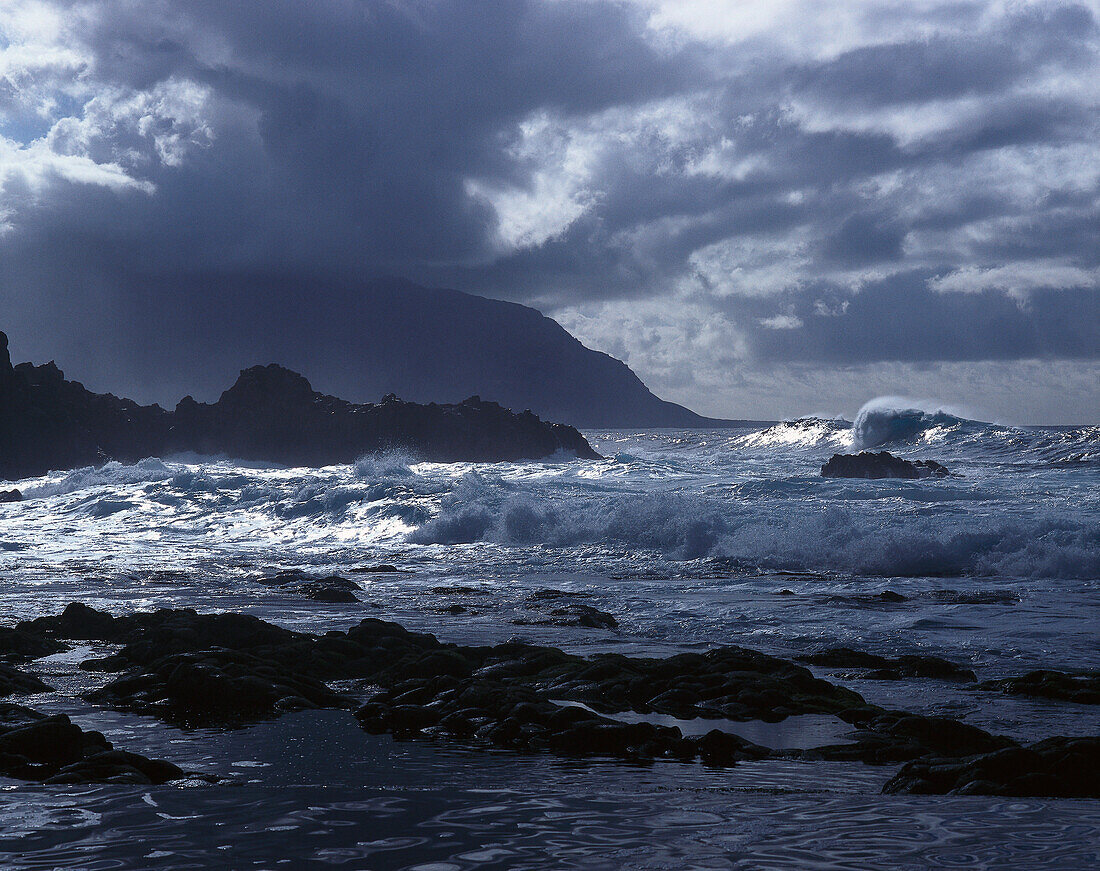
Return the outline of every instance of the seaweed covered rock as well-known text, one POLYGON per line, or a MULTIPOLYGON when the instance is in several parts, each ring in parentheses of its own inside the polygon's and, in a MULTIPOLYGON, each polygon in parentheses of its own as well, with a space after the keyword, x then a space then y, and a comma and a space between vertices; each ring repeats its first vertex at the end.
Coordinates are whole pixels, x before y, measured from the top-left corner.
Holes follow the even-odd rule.
POLYGON ((948 469, 935 461, 927 460, 911 461, 883 452, 861 452, 857 454, 835 454, 821 467, 821 476, 833 478, 851 478, 880 479, 887 478, 918 479, 934 477, 947 477, 950 473, 948 469))

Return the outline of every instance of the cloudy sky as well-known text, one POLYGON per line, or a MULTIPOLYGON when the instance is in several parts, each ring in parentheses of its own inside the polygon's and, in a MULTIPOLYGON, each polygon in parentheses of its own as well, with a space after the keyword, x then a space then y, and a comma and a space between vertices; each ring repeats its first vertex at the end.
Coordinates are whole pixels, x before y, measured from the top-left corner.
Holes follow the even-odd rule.
MULTIPOLYGON (((5 0, 0 5, 0 327, 10 333, 15 358, 56 359, 95 388, 110 388, 141 345, 169 343, 184 311, 241 317, 214 276, 302 275, 316 294, 369 271, 536 305, 588 344, 626 360, 657 393, 707 414, 746 417, 848 413, 876 394, 905 394, 1007 422, 1096 422, 1100 407, 1100 2, 754 0, 265 0, 5 0)), ((263 327, 263 311, 240 323, 242 339, 263 327)))

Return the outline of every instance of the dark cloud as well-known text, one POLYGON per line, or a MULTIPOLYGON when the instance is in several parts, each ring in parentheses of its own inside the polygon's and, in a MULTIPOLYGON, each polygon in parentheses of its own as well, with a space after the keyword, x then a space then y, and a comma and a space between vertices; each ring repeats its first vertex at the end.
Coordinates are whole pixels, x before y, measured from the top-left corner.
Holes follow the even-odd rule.
POLYGON ((903 360, 920 362, 997 360, 1027 358, 1094 358, 1100 348, 1100 288, 1044 288, 1033 290, 1023 302, 993 288, 969 292, 937 292, 929 287, 935 275, 919 271, 868 284, 856 293, 833 286, 810 286, 766 303, 757 301, 737 312, 741 317, 754 314, 752 336, 753 350, 763 359, 849 363, 903 360), (801 326, 784 329, 768 328, 766 315, 773 314, 777 310, 797 318, 801 326))
MULTIPOLYGON (((669 36, 648 26, 654 3, 524 0, 390 2, 274 0, 263 4, 168 0, 128 3, 54 0, 61 24, 23 54, 41 59, 0 81, 0 165, 0 306, 17 355, 62 358, 106 382, 137 366, 165 392, 191 375, 188 360, 157 335, 200 345, 212 366, 269 353, 274 338, 321 346, 325 320, 350 309, 362 277, 388 273, 564 311, 595 304, 664 304, 683 357, 669 372, 726 366, 734 352, 693 358, 704 330, 677 317, 684 302, 729 320, 745 360, 850 362, 1099 358, 1100 184, 1096 95, 1100 33, 1094 13, 1078 3, 944 3, 887 17, 876 2, 845 6, 859 24, 828 52, 813 3, 780 31, 732 41, 698 28, 669 36), (303 297, 321 316, 289 337, 281 318, 302 310, 303 297), (937 291, 936 279, 988 275, 968 292, 937 291)), ((637 365, 666 353, 667 333, 647 332, 637 365)))

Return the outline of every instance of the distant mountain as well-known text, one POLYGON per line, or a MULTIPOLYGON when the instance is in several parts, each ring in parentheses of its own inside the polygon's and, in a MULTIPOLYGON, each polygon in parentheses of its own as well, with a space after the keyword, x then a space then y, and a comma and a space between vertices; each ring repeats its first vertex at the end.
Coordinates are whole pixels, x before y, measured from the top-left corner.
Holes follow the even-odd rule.
POLYGON ((91 393, 81 383, 67 380, 54 363, 11 365, 7 335, 0 331, 0 479, 14 480, 66 468, 190 452, 301 466, 315 466, 351 462, 365 454, 398 450, 429 461, 514 461, 566 454, 581 458, 599 457, 574 427, 544 422, 530 412, 519 414, 473 396, 458 404, 416 404, 388 396, 376 404, 355 404, 316 392, 304 377, 278 365, 256 366, 242 371, 236 383, 211 405, 185 396, 171 413, 156 405, 142 405, 107 394, 91 393))
MULTIPOLYGON (((450 402, 475 393, 518 411, 528 408, 544 419, 559 420, 585 428, 718 427, 739 423, 707 418, 654 395, 623 361, 586 347, 552 319, 529 307, 445 289, 429 289, 397 278, 365 281, 347 323, 333 326, 345 364, 324 374, 325 387, 362 400, 393 392, 407 400, 450 402)), ((319 382, 323 375, 310 373, 319 382)))

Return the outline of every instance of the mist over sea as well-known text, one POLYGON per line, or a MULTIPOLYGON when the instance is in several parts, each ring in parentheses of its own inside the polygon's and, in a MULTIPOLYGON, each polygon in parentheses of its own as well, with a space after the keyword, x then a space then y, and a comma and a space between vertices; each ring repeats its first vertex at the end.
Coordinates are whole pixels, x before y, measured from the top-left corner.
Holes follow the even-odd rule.
MULTIPOLYGON (((169 457, 57 473, 18 482, 26 501, 0 506, 0 601, 9 621, 58 612, 73 599, 116 612, 162 607, 239 611, 300 630, 344 629, 371 615, 469 645, 518 638, 574 651, 658 655, 733 643, 785 657, 840 644, 884 655, 920 653, 947 657, 989 680, 1038 668, 1100 669, 1100 428, 1011 427, 879 402, 866 406, 855 421, 806 418, 761 429, 586 432, 602 461, 432 465, 394 454, 321 469, 272 468, 209 457, 169 457), (862 448, 939 461, 954 473, 948 478, 915 480, 824 479, 818 469, 831 454, 862 448), (313 602, 261 581, 266 574, 290 568, 354 578, 361 588, 356 605, 313 602), (533 594, 549 588, 614 616, 618 629, 563 626, 533 594)), ((473 752, 367 736, 336 712, 305 712, 238 732, 185 732, 151 724, 137 716, 95 711, 77 698, 95 676, 71 674, 83 651, 47 658, 38 666, 60 690, 33 700, 33 707, 64 712, 134 749, 240 778, 237 791, 22 787, 0 806, 0 844, 11 867, 178 867, 232 853, 231 867, 276 867, 286 857, 352 867, 494 868, 633 867, 763 868, 1090 867, 1100 815, 1094 801, 884 797, 875 794, 892 772, 855 764, 746 763, 724 772, 664 761, 647 768, 473 752)), ((1098 733, 1100 716, 1095 707, 984 694, 947 682, 837 679, 879 705, 958 719, 1017 739, 1098 733)))

